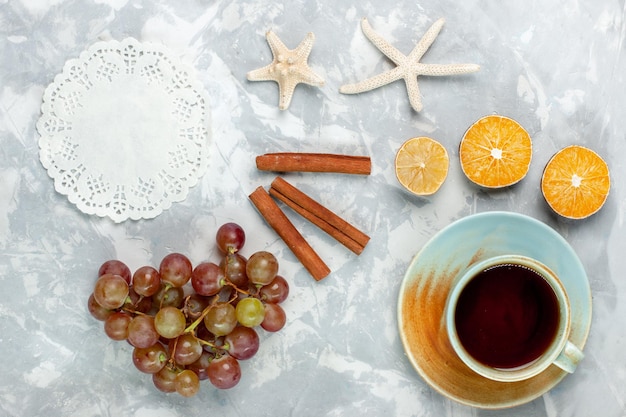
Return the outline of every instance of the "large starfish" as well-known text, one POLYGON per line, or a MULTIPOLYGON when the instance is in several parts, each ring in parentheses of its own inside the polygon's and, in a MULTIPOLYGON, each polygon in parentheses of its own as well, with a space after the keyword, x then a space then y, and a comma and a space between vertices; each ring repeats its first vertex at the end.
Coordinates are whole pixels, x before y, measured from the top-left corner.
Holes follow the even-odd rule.
POLYGON ((475 72, 480 69, 479 65, 473 64, 426 64, 419 62, 436 38, 444 24, 443 18, 436 21, 428 30, 408 56, 403 54, 373 30, 366 18, 363 18, 361 24, 363 32, 368 39, 386 56, 394 63, 397 67, 360 82, 341 86, 339 91, 344 94, 354 94, 372 90, 391 83, 400 79, 404 79, 411 106, 417 112, 421 111, 423 107, 421 100, 417 77, 421 75, 436 76, 454 75, 475 72))
POLYGON ((295 49, 291 50, 287 48, 274 32, 268 30, 266 38, 273 55, 273 62, 262 68, 248 72, 247 79, 251 81, 274 81, 278 83, 279 89, 279 108, 283 110, 287 109, 290 104, 295 88, 300 82, 319 87, 324 85, 324 80, 310 69, 307 62, 310 53, 312 49, 315 37, 313 33, 309 32, 304 39, 295 49))

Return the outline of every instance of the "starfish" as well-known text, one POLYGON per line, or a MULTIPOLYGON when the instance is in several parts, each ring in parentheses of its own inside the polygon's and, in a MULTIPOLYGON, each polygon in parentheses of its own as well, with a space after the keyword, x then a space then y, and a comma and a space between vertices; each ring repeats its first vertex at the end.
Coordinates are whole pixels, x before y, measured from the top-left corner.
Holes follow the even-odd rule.
POLYGON ((410 53, 406 56, 375 32, 364 17, 361 23, 363 34, 386 56, 397 66, 392 69, 357 83, 340 86, 340 93, 347 94, 355 94, 375 89, 391 83, 400 79, 404 79, 411 106, 417 112, 421 111, 423 107, 421 100, 417 77, 421 75, 434 76, 442 76, 464 74, 478 71, 481 66, 473 64, 426 64, 419 62, 434 41, 443 27, 444 19, 439 19, 432 25, 410 53))
POLYGON ((315 37, 313 33, 309 32, 304 39, 295 49, 291 50, 287 48, 274 32, 268 30, 266 38, 273 55, 273 62, 262 68, 248 72, 247 79, 251 81, 274 81, 278 83, 279 91, 279 109, 284 110, 289 107, 295 88, 299 83, 303 83, 320 87, 324 85, 324 80, 310 69, 307 62, 310 53, 312 49, 315 37))

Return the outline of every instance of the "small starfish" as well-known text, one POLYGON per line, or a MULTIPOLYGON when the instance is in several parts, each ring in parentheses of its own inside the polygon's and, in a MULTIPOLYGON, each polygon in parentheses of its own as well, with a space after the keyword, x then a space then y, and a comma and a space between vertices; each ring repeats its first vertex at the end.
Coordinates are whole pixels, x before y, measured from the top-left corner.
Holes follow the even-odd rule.
POLYGON ((273 62, 265 67, 248 72, 247 79, 251 81, 274 81, 278 83, 279 89, 279 108, 283 110, 287 109, 290 104, 295 88, 300 83, 305 83, 311 85, 320 87, 324 85, 324 80, 310 69, 307 63, 308 57, 312 49, 315 37, 313 33, 309 32, 301 43, 294 50, 289 50, 273 31, 267 31, 266 38, 273 55, 273 62))
POLYGON ((436 38, 445 23, 443 18, 436 21, 428 30, 408 56, 403 54, 373 30, 366 18, 363 18, 361 24, 363 32, 368 39, 386 56, 396 64, 395 68, 354 84, 349 84, 341 86, 339 91, 344 94, 355 94, 372 90, 391 83, 400 79, 404 79, 411 106, 417 112, 421 111, 423 107, 421 100, 417 77, 421 75, 436 76, 442 76, 464 74, 478 71, 481 66, 473 64, 423 64, 420 60, 436 38))

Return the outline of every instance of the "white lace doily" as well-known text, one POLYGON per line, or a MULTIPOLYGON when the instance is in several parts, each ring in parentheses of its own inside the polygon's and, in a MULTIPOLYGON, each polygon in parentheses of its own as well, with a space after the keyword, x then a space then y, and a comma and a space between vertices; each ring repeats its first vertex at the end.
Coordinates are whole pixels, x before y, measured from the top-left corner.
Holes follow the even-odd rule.
POLYGON ((164 47, 156 44, 141 43, 134 39, 96 43, 76 59, 69 60, 62 71, 46 89, 43 98, 42 115, 37 124, 41 162, 54 180, 55 188, 85 213, 109 217, 117 223, 128 219, 154 218, 174 202, 184 200, 189 190, 206 171, 210 136, 210 108, 202 83, 196 80, 193 69, 183 64, 164 47))

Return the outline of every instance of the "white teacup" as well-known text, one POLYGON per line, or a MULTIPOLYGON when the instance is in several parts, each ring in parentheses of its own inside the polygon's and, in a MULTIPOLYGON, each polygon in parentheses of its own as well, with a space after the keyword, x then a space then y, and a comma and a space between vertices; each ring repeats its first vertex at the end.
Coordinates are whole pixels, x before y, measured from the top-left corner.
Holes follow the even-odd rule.
POLYGON ((537 260, 517 255, 502 255, 477 262, 459 275, 452 285, 445 307, 444 318, 449 340, 455 352, 468 367, 486 378, 506 382, 520 381, 536 376, 553 364, 569 373, 574 372, 583 355, 582 351, 568 340, 570 332, 570 305, 564 286, 554 272, 537 260))

